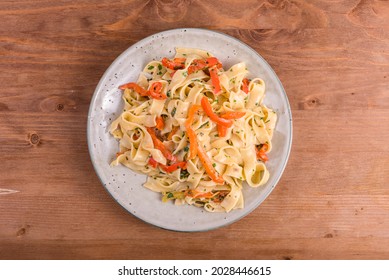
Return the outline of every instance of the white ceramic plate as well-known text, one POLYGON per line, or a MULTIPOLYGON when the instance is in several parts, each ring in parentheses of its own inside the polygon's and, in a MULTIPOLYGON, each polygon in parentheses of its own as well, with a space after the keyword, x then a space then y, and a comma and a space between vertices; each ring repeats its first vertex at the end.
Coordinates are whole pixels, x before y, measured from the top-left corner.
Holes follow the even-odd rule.
POLYGON ((268 63, 250 47, 235 38, 221 33, 208 30, 188 28, 169 30, 148 37, 131 46, 114 61, 104 74, 97 87, 91 102, 88 117, 88 143, 91 159, 95 169, 102 183, 115 200, 129 212, 146 222, 162 228, 179 231, 201 231, 213 229, 235 222, 249 213, 259 206, 271 192, 280 178, 286 165, 291 147, 292 135, 292 120, 290 107, 284 90, 280 81, 268 63), (270 160, 267 164, 270 174, 267 184, 259 188, 252 188, 246 185, 243 191, 245 203, 244 209, 234 210, 229 213, 210 213, 200 208, 188 205, 180 206, 161 202, 161 195, 142 187, 147 177, 136 173, 122 166, 110 167, 110 163, 118 149, 118 141, 113 138, 108 131, 110 123, 119 116, 123 108, 121 93, 117 86, 131 81, 135 81, 147 62, 174 56, 176 47, 186 47, 203 49, 211 53, 222 61, 225 69, 238 62, 246 62, 251 77, 260 77, 266 82, 266 93, 265 104, 276 110, 278 117, 276 128, 273 138, 273 149, 269 155, 270 160))

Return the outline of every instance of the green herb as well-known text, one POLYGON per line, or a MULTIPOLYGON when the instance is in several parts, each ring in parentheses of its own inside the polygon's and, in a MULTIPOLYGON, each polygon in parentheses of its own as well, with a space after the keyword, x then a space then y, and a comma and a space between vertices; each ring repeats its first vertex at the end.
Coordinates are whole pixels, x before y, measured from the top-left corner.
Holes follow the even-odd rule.
POLYGON ((154 66, 152 65, 148 67, 148 70, 150 70, 154 69, 154 66))
POLYGON ((186 152, 190 151, 189 150, 189 147, 187 145, 186 148, 185 146, 183 150, 186 152))
POLYGON ((171 114, 173 118, 176 113, 176 107, 173 108, 171 114))
POLYGON ((212 166, 215 167, 216 167, 216 163, 213 163, 212 166))
POLYGON ((209 121, 206 122, 199 127, 199 129, 200 129, 205 126, 209 124, 209 121))
POLYGON ((180 175, 180 179, 183 179, 188 177, 189 176, 189 172, 186 170, 181 169, 180 175))
POLYGON ((158 64, 158 69, 161 70, 162 70, 162 65, 160 64, 158 64))
POLYGON ((169 198, 169 199, 174 197, 173 193, 169 192, 167 194, 167 198, 169 198))
POLYGON ((167 93, 167 97, 171 97, 171 90, 168 90, 167 93))

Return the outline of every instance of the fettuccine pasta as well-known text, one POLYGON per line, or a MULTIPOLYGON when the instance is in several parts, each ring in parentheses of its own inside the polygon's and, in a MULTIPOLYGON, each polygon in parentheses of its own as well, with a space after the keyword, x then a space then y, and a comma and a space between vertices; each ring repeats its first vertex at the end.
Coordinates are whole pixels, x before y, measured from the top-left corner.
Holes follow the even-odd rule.
POLYGON ((120 150, 111 164, 115 166, 121 164, 136 172, 148 175, 144 187, 161 194, 163 202, 173 200, 177 205, 186 204, 202 207, 208 211, 227 212, 245 206, 242 191, 244 181, 248 186, 256 188, 266 183, 269 177, 269 172, 266 166, 268 155, 272 148, 272 138, 277 118, 276 112, 264 105, 265 83, 261 78, 247 79, 249 73, 244 62, 239 63, 225 70, 219 60, 207 52, 199 49, 177 48, 175 57, 171 59, 164 58, 160 61, 150 61, 140 74, 138 80, 119 86, 123 91, 124 108, 122 114, 111 124, 110 133, 119 140, 120 150))

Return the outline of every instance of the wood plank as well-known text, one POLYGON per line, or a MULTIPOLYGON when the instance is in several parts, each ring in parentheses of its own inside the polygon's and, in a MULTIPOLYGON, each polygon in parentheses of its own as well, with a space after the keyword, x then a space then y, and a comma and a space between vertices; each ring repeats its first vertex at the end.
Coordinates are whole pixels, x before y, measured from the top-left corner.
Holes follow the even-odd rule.
MULTIPOLYGON (((190 244, 183 242, 177 243, 177 239, 170 237, 151 240, 146 239, 134 245, 133 240, 91 241, 78 240, 74 241, 24 242, 8 242, 4 245, 0 240, 0 245, 4 250, 4 256, 8 259, 25 259, 25 256, 30 256, 30 259, 118 259, 191 259, 259 259, 279 259, 283 260, 304 259, 385 259, 389 257, 388 252, 384 249, 389 246, 388 238, 341 238, 337 239, 329 237, 320 239, 312 238, 297 238, 292 242, 288 239, 279 239, 265 238, 253 243, 250 238, 241 237, 232 241, 231 246, 225 247, 226 240, 222 236, 213 240, 213 247, 202 246, 194 247, 190 244), (163 244, 170 244, 168 248, 163 244)), ((204 237, 201 242, 206 243, 208 238, 204 237)))

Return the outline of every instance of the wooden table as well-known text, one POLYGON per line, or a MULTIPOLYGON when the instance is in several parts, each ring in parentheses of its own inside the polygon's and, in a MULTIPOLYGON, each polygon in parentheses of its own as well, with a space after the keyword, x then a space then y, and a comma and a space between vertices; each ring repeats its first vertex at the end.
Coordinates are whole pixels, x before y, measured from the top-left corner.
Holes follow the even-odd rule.
POLYGON ((235 1, 231 0, 222 5, 216 1, 113 1, 70 1, 60 0, 16 1, 0 2, 0 68, 0 259, 389 259, 389 1, 347 1, 235 1), (122 209, 103 188, 90 162, 86 137, 87 112, 94 89, 105 70, 118 55, 138 40, 157 32, 178 27, 198 27, 221 31, 242 40, 260 53, 273 67, 284 85, 292 108, 294 128, 293 146, 288 165, 277 187, 263 204, 248 216, 229 226, 208 232, 194 233, 179 233, 160 229, 142 222, 122 209))

